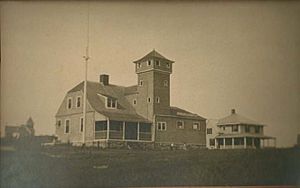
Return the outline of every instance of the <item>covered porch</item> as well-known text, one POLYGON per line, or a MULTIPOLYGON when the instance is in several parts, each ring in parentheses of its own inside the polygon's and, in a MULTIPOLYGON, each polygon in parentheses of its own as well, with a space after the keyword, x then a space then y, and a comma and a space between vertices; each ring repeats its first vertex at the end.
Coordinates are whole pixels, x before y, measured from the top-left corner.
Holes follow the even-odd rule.
POLYGON ((233 135, 229 136, 225 135, 220 135, 215 138, 216 142, 216 146, 214 146, 218 149, 252 149, 272 147, 276 147, 276 138, 274 137, 265 136, 249 135, 233 135))
POLYGON ((94 139, 95 141, 108 140, 124 141, 145 142, 151 142, 154 140, 152 132, 153 126, 152 128, 152 123, 146 122, 121 121, 113 120, 111 120, 107 119, 109 120, 97 121, 95 122, 94 139))

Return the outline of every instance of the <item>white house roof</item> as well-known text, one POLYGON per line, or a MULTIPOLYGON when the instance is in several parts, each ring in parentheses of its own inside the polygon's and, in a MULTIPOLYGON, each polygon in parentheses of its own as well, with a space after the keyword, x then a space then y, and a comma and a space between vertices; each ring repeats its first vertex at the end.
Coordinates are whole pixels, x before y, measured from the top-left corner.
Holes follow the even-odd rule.
POLYGON ((250 119, 245 117, 241 115, 236 113, 234 109, 233 109, 231 114, 228 116, 218 120, 217 125, 217 126, 226 125, 242 124, 253 125, 259 125, 263 126, 263 124, 250 119))

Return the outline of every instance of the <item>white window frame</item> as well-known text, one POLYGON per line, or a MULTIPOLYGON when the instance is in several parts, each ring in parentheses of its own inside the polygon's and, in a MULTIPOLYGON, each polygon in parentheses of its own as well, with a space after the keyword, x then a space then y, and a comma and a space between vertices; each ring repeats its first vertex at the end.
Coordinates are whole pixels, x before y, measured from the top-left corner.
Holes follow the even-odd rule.
POLYGON ((157 130, 160 131, 166 131, 167 129, 167 122, 165 122, 159 121, 161 122, 157 122, 157 130), (159 127, 160 124, 160 129, 159 127), (164 127, 164 128, 163 129, 163 127, 164 127))
POLYGON ((193 126, 193 130, 200 130, 200 122, 193 122, 193 126), (197 125, 196 128, 194 126, 197 125))
POLYGON ((67 100, 67 109, 73 109, 72 108, 73 104, 73 100, 72 97, 68 97, 67 100), (69 99, 71 102, 71 107, 69 108, 69 99))
POLYGON ((169 83, 168 84, 168 80, 164 80, 163 86, 164 85, 166 87, 168 87, 169 83))
POLYGON ((148 66, 151 66, 152 64, 152 60, 148 60, 147 63, 148 66))
POLYGON ((76 99, 76 107, 79 108, 81 107, 82 103, 82 98, 81 100, 82 97, 81 96, 77 96, 76 99), (78 107, 78 104, 78 99, 80 99, 80 103, 78 107))
POLYGON ((84 127, 84 122, 83 117, 80 117, 79 120, 79 132, 81 132, 82 134, 84 127), (82 131, 81 129, 81 125, 82 125, 82 131), (82 123, 82 124, 81 124, 81 123, 82 123))
POLYGON ((111 109, 117 109, 118 104, 117 99, 114 99, 110 97, 106 97, 106 108, 111 109), (115 104, 114 108, 112 105, 114 100, 115 104), (111 102, 111 106, 109 106, 109 99, 111 102))
POLYGON ((182 120, 178 120, 176 123, 177 130, 178 129, 184 129, 185 128, 184 121, 182 120), (182 128, 179 127, 178 124, 180 121, 182 124, 182 128))
POLYGON ((65 119, 65 123, 64 132, 66 134, 70 134, 71 130, 71 125, 70 127, 71 122, 70 119, 65 119), (66 132, 67 126, 67 120, 69 122, 68 125, 68 132, 66 132))
POLYGON ((156 103, 160 103, 160 97, 158 95, 156 98, 156 103))

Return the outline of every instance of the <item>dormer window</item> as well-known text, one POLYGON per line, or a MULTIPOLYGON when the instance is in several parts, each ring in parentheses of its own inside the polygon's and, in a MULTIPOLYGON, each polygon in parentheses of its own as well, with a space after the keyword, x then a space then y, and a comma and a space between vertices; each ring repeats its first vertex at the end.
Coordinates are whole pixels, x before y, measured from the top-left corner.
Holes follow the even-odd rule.
POLYGON ((168 61, 166 64, 167 69, 168 68, 170 68, 170 63, 168 61))
POLYGON ((81 97, 79 96, 78 98, 77 96, 76 107, 80 107, 81 105, 81 97))
POLYGON ((106 107, 109 108, 113 108, 113 109, 117 108, 117 100, 109 97, 107 97, 106 102, 106 107))
POLYGON ((158 60, 155 61, 156 66, 160 66, 160 61, 158 60))
POLYGON ((68 98, 67 101, 67 108, 70 109, 72 108, 72 98, 68 98))
POLYGON ((148 66, 151 66, 151 60, 148 60, 147 62, 148 66))

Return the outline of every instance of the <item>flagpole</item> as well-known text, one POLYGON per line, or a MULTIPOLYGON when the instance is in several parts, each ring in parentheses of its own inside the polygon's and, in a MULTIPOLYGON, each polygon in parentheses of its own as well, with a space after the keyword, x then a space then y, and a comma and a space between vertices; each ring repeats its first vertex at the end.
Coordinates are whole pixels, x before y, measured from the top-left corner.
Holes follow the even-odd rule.
POLYGON ((85 145, 86 127, 87 120, 86 116, 87 108, 87 82, 88 66, 88 62, 90 58, 89 55, 89 24, 90 18, 89 1, 88 3, 88 7, 87 24, 87 42, 85 56, 83 56, 85 63, 85 70, 84 87, 84 91, 83 108, 83 127, 82 140, 82 144, 85 145))

